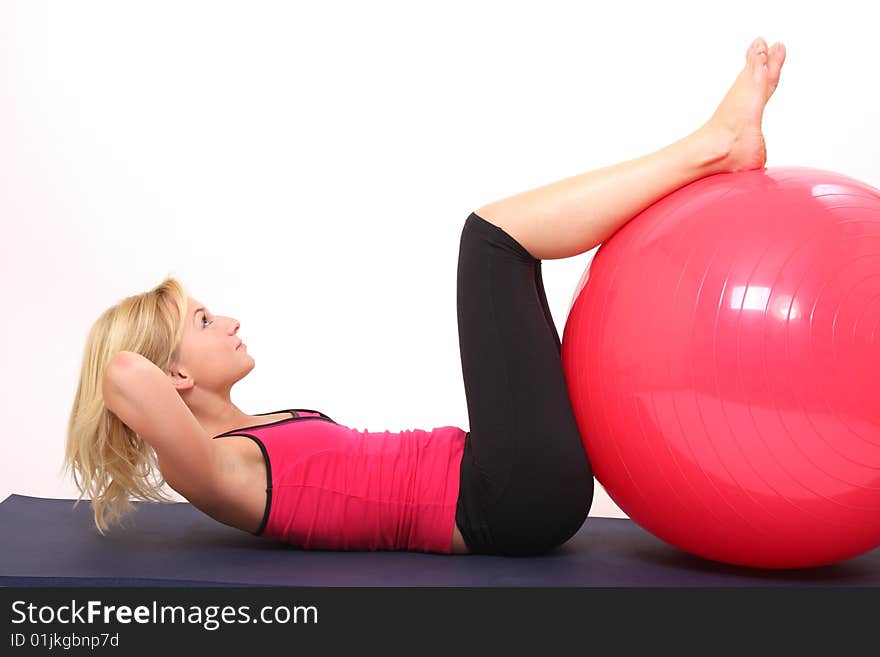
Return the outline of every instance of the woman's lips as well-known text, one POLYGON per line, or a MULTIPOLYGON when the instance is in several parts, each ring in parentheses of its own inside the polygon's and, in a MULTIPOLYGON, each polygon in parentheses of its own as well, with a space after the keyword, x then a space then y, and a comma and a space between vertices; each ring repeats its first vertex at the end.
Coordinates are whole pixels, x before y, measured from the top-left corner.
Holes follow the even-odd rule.
POLYGON ((246 348, 246 344, 242 342, 236 348, 236 350, 243 349, 241 348, 246 348))

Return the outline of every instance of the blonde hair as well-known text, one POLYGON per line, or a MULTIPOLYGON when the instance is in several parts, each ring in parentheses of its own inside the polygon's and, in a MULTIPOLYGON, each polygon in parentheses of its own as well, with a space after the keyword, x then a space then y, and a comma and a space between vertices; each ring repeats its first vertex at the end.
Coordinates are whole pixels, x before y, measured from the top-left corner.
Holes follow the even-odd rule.
POLYGON ((102 535, 115 523, 134 510, 128 496, 146 501, 173 502, 162 490, 165 484, 154 450, 105 406, 102 393, 103 376, 112 358, 121 351, 132 351, 144 356, 167 373, 178 358, 187 308, 187 295, 180 283, 169 275, 158 287, 142 294, 128 297, 104 312, 93 325, 88 335, 78 384, 69 420, 64 470, 71 471, 80 493, 74 508, 87 493, 91 499, 95 526, 102 535))

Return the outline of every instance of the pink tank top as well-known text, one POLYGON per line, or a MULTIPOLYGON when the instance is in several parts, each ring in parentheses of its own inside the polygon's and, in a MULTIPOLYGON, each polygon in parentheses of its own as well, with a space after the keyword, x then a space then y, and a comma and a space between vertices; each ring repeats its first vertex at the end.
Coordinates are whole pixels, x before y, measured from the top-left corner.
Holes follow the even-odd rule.
POLYGON ((247 436, 260 445, 267 467, 267 501, 262 523, 256 535, 296 545, 306 549, 349 550, 402 550, 450 553, 459 488, 460 465, 467 433, 454 425, 435 428, 430 431, 370 432, 344 427, 320 412, 306 409, 286 409, 297 416, 265 425, 234 430, 214 437, 247 436))

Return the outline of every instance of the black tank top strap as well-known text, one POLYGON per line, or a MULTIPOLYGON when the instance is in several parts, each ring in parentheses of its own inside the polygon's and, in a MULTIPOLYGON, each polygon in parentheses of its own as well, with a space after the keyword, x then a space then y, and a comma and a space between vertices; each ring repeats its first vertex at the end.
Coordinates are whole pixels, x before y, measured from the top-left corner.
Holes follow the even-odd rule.
POLYGON ((289 411, 293 412, 295 418, 300 416, 301 412, 302 413, 318 414, 322 418, 331 422, 335 423, 335 421, 321 411, 310 409, 296 408, 298 409, 286 409, 289 411))

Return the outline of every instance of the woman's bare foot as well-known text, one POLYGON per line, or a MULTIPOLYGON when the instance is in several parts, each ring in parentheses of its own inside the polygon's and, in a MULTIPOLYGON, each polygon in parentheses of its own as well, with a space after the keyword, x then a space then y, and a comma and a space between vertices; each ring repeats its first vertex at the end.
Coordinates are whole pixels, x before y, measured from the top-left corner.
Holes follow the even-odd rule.
POLYGON ((758 36, 747 49, 745 66, 710 119, 701 130, 706 138, 726 145, 727 154, 719 165, 720 171, 731 172, 762 168, 766 161, 766 148, 761 126, 764 107, 778 85, 781 70, 786 54, 784 45, 779 41, 768 49, 766 41, 758 36))

